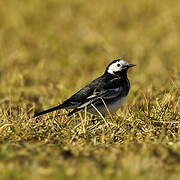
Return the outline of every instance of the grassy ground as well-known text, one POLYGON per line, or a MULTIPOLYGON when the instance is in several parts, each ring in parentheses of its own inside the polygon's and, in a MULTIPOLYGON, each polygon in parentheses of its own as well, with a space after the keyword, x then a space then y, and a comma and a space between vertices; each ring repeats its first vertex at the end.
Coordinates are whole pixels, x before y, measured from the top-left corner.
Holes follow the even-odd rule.
POLYGON ((0 140, 0 180, 59 179, 148 179, 180 179, 180 106, 179 102, 180 90, 180 38, 179 34, 180 24, 180 1, 148 1, 144 0, 136 1, 125 0, 119 1, 82 1, 50 0, 42 1, 34 0, 30 1, 0 0, 0 7, 0 140), (111 60, 119 57, 123 57, 132 63, 137 64, 136 68, 129 71, 129 78, 131 82, 131 91, 125 104, 113 117, 107 117, 105 122, 100 118, 93 121, 89 116, 85 119, 84 114, 79 114, 70 119, 66 117, 67 111, 54 112, 36 119, 31 118, 35 110, 39 111, 59 104, 73 93, 98 76, 102 74, 106 66, 111 60))

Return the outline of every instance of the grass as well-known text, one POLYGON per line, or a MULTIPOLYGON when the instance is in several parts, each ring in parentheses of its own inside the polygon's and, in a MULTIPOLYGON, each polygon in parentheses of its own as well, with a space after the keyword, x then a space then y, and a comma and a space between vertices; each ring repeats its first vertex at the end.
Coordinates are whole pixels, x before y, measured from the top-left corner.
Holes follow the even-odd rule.
POLYGON ((179 20, 180 2, 164 0, 163 2, 147 1, 143 0, 137 1, 128 0, 107 2, 103 1, 81 1, 50 0, 44 1, 19 1, 8 0, 0 2, 0 135, 0 179, 4 180, 35 179, 135 179, 180 179, 180 136, 179 132, 180 108, 179 100, 180 94, 180 54, 179 47, 180 43, 179 34, 180 24, 179 20), (72 94, 95 78, 103 73, 104 69, 111 60, 119 57, 123 57, 137 66, 129 71, 128 75, 131 83, 131 89, 125 105, 115 114, 103 120, 100 116, 94 120, 82 113, 72 117, 71 119, 67 118, 67 111, 63 110, 45 115, 37 119, 32 118, 34 111, 39 111, 51 107, 60 103, 72 94))

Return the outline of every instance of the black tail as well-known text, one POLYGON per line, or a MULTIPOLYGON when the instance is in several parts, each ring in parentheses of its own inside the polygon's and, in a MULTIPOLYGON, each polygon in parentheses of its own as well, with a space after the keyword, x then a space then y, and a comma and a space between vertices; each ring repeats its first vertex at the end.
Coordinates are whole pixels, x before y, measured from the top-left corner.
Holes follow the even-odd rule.
POLYGON ((34 114, 33 118, 34 116, 34 118, 47 113, 57 110, 64 108, 64 106, 63 105, 59 105, 54 107, 41 112, 34 114))

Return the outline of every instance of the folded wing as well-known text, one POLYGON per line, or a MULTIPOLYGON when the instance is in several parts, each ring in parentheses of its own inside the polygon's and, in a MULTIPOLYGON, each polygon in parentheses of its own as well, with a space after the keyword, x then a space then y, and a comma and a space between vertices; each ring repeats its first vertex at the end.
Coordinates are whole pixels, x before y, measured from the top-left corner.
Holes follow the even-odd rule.
POLYGON ((116 98, 122 94, 122 87, 118 84, 116 83, 119 83, 119 79, 117 78, 114 79, 102 87, 103 86, 94 88, 93 92, 88 95, 90 96, 86 96, 81 103, 79 103, 77 107, 67 115, 70 116, 74 113, 84 109, 86 107, 88 108, 92 104, 96 106, 103 103, 102 100, 102 98, 105 102, 112 99, 112 98, 116 98))

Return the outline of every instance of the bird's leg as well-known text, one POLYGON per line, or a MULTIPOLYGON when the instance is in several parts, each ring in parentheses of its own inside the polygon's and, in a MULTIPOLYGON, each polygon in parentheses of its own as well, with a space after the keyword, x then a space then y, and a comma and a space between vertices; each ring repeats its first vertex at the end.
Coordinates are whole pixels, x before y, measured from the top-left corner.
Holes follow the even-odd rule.
POLYGON ((91 119, 93 120, 91 120, 93 124, 96 124, 96 119, 97 121, 95 114, 94 116, 93 114, 91 119))

